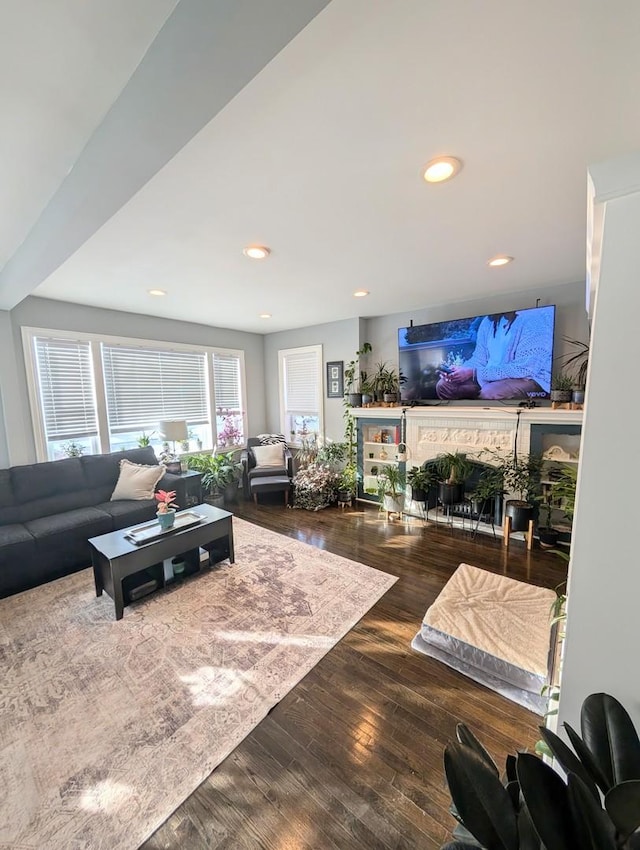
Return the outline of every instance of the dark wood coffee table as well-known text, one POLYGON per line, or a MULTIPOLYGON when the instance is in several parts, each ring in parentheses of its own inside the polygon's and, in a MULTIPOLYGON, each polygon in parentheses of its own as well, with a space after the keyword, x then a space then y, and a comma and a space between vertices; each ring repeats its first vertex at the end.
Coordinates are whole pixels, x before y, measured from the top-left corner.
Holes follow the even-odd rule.
MULTIPOLYGON (((182 553, 203 548, 210 551, 217 540, 226 542, 229 562, 234 564, 234 551, 232 517, 230 512, 203 503, 188 510, 204 516, 200 522, 187 528, 169 531, 149 542, 137 545, 125 536, 136 526, 112 532, 89 539, 97 597, 105 590, 115 603, 116 620, 122 619, 125 602, 122 582, 125 578, 182 553)), ((164 587, 164 574, 159 582, 164 587)))

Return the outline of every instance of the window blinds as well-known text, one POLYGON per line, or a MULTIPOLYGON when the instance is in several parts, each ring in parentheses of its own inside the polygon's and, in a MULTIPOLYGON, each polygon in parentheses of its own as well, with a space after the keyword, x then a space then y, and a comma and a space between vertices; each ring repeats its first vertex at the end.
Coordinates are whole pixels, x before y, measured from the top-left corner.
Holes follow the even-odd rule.
POLYGON ((148 349, 102 344, 102 357, 109 428, 112 433, 155 428, 160 420, 182 419, 193 425, 209 422, 206 373, 206 357, 205 353, 148 349))
POLYGON ((214 353, 213 360, 216 410, 227 409, 233 411, 242 411, 241 374, 240 358, 236 355, 214 353))
POLYGON ((320 356, 317 350, 288 351, 284 356, 284 394, 285 408, 287 412, 310 413, 318 413, 320 405, 320 393, 319 380, 320 356))
POLYGON ((35 337, 35 355, 42 416, 47 441, 87 437, 97 434, 97 420, 90 343, 66 339, 35 337))

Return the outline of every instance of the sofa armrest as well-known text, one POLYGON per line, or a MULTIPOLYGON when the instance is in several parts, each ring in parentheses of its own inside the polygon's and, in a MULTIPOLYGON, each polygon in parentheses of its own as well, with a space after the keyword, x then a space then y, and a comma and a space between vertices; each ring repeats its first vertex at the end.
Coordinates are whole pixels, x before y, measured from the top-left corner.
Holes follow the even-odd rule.
POLYGON ((155 490, 176 491, 176 496, 175 501, 179 509, 186 507, 186 484, 185 480, 181 475, 166 472, 156 486, 155 490))
POLYGON ((248 474, 250 466, 250 461, 249 450, 247 448, 241 452, 240 459, 242 470, 242 480, 243 494, 245 498, 249 498, 249 485, 248 474))
POLYGON ((291 480, 293 477, 293 456, 289 448, 287 446, 284 450, 284 457, 288 475, 291 480))

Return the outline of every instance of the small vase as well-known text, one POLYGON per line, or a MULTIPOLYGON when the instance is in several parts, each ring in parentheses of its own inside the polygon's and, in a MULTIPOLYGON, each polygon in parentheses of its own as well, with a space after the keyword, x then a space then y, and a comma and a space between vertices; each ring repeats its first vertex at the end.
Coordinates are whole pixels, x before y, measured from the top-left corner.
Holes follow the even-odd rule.
POLYGON ((175 509, 170 509, 165 513, 157 513, 156 515, 162 531, 170 529, 174 525, 175 519, 175 509))

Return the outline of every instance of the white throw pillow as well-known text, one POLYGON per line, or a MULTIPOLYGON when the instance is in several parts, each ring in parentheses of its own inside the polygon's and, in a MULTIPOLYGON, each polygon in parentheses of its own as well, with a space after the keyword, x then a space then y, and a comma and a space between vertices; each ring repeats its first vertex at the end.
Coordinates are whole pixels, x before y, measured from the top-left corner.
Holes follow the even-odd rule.
POLYGON ((164 465, 154 466, 136 464, 123 458, 120 462, 120 472, 117 484, 111 496, 111 501, 122 500, 138 500, 153 499, 156 485, 165 473, 166 469, 164 465))
POLYGON ((285 465, 284 460, 284 453, 282 445, 278 444, 272 445, 253 446, 252 449, 256 462, 256 468, 271 467, 282 467, 285 465))

